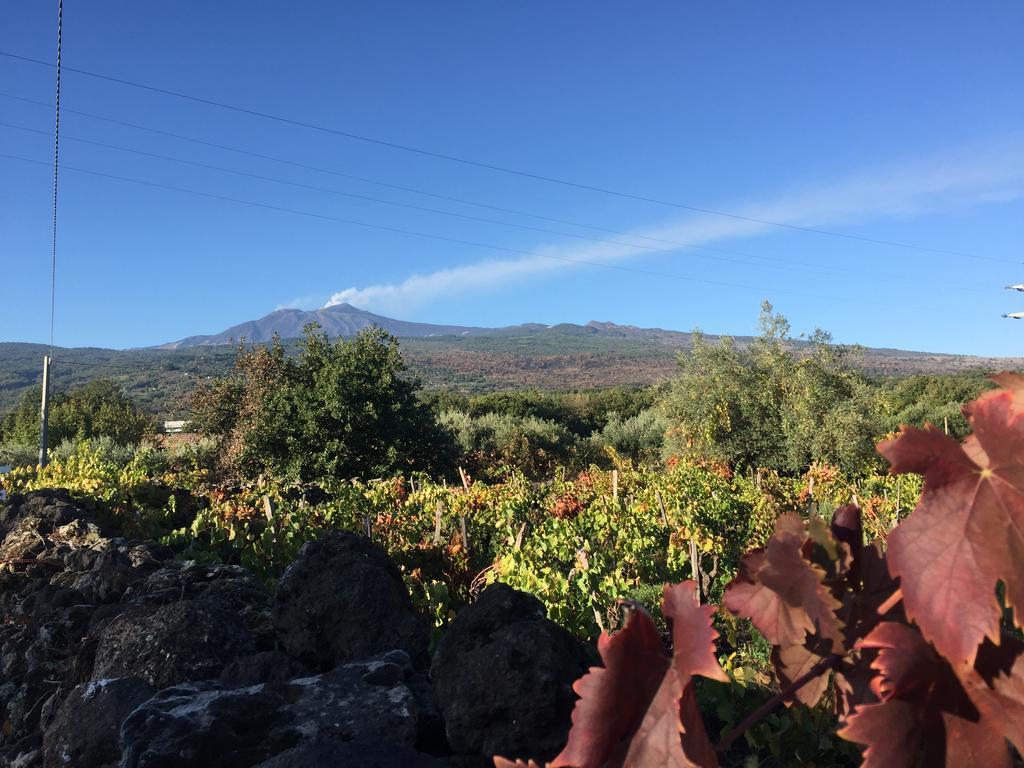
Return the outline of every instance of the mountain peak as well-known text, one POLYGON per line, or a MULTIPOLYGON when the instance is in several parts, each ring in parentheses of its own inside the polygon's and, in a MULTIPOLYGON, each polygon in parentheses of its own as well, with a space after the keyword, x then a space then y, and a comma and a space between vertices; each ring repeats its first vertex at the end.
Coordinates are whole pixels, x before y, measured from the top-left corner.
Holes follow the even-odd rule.
POLYGON ((305 325, 316 322, 329 337, 350 337, 369 326, 379 327, 398 337, 419 338, 450 336, 472 336, 550 333, 576 335, 599 335, 619 337, 664 337, 669 335, 687 338, 690 334, 618 324, 608 321, 591 321, 583 325, 568 323, 549 325, 532 323, 496 328, 431 324, 398 320, 379 315, 345 302, 309 311, 295 308, 278 309, 259 319, 238 324, 216 334, 190 337, 158 347, 164 349, 231 344, 244 340, 253 343, 268 342, 276 333, 282 340, 304 336, 305 325))

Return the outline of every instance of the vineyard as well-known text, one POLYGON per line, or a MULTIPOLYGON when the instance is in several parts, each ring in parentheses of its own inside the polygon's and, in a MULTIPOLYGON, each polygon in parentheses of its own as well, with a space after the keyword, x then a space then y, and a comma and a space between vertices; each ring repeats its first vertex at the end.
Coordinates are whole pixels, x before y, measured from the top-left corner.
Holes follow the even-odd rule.
MULTIPOLYGON (((46 467, 17 466, 0 480, 15 507, 47 502, 46 489, 65 489, 112 542, 146 542, 187 572, 244 574, 263 583, 245 593, 276 594, 314 559, 352 550, 387 562, 415 623, 425 622, 422 656, 439 665, 466 615, 537 598, 543 643, 579 644, 565 658, 603 663, 568 677, 563 721, 546 719, 545 748, 467 746, 501 766, 593 767, 610 766, 1015 766, 1024 740, 1024 648, 1019 627, 1024 543, 1024 376, 1005 374, 940 429, 908 427, 886 435, 867 458, 861 445, 822 446, 848 466, 813 457, 808 463, 799 439, 821 418, 810 403, 758 397, 752 386, 727 387, 739 400, 706 402, 706 371, 690 370, 693 387, 678 389, 676 424, 707 424, 705 432, 670 427, 663 448, 681 447, 661 460, 643 440, 629 456, 593 438, 561 454, 512 427, 502 443, 467 439, 455 463, 437 471, 416 468, 424 445, 440 468, 451 454, 442 427, 402 379, 382 374, 348 386, 365 355, 397 370, 397 351, 387 339, 367 337, 335 347, 312 337, 307 357, 296 363, 274 348, 241 358, 242 377, 199 389, 210 430, 189 440, 148 439, 129 447, 103 436, 63 444, 46 467), (752 421, 756 414, 780 415, 775 432, 752 421), (374 408, 330 409, 327 404, 340 397, 374 408), (774 456, 775 467, 758 466, 749 456, 774 456)), ((826 356, 792 365, 768 346, 765 358, 793 379, 825 380, 840 396, 834 413, 850 415, 858 384, 835 375, 826 356)), ((47 572, 39 558, 5 560, 12 575, 47 572)), ((461 423, 467 433, 503 421, 466 411, 461 423)), ((639 403, 635 423, 660 429, 665 417, 639 403)), ((507 706, 523 716, 552 708, 527 697, 507 706)), ((748 376, 720 347, 705 358, 748 376)), ((56 550, 75 534, 55 525, 46 535, 56 550)), ((874 424, 857 418, 839 435, 863 435, 874 424)), ((539 402, 511 396, 495 400, 517 408, 539 402)), ((18 534, 17 548, 36 547, 33 535, 18 534)), ((56 574, 59 585, 85 577, 56 574)))
POLYGON ((304 542, 336 528, 367 534, 402 566, 412 593, 442 628, 448 616, 486 584, 497 580, 538 596, 553 619, 581 637, 596 638, 599 632, 618 626, 617 599, 651 600, 666 582, 699 575, 703 597, 716 601, 737 571, 742 553, 769 540, 777 516, 795 508, 830 517, 833 510, 856 499, 864 505, 866 527, 872 536, 884 536, 914 504, 921 486, 916 479, 877 475, 850 482, 831 466, 814 466, 803 477, 788 479, 764 470, 751 476, 732 476, 726 467, 674 459, 665 470, 643 469, 616 457, 611 471, 594 467, 575 476, 533 482, 515 470, 505 470, 503 482, 483 483, 462 474, 464 483, 437 482, 424 475, 342 483, 332 488, 288 486, 265 481, 231 491, 205 483, 206 470, 189 465, 188 451, 171 467, 158 451, 140 451, 124 467, 83 442, 75 453, 44 468, 18 467, 0 480, 9 495, 58 486, 100 503, 125 534, 157 538, 190 559, 238 563, 267 578, 281 574, 304 542))
MULTIPOLYGON (((126 537, 158 539, 187 561, 237 563, 269 580, 280 575, 305 543, 338 528, 367 535, 386 550, 401 569, 415 605, 432 621, 436 643, 453 617, 490 583, 501 582, 539 597, 551 618, 574 634, 591 641, 610 631, 624 638, 638 618, 623 623, 622 603, 658 605, 663 584, 691 579, 703 604, 720 603, 742 568, 743 553, 770 541, 780 515, 794 510, 811 519, 829 520, 845 504, 858 501, 864 509, 864 528, 869 538, 883 538, 915 505, 921 486, 917 476, 872 475, 852 481, 830 466, 816 465, 802 476, 787 478, 766 470, 733 476, 725 466, 676 459, 660 470, 642 468, 611 455, 612 469, 593 467, 570 477, 563 472, 539 482, 509 468, 500 481, 484 483, 463 475, 458 483, 435 481, 421 474, 367 481, 348 481, 329 488, 283 484, 261 479, 250 486, 228 489, 211 483, 198 451, 190 448, 168 457, 167 452, 140 449, 125 465, 85 442, 74 452, 42 469, 18 467, 0 481, 11 495, 58 486, 89 502, 126 537)), ((704 687, 700 696, 723 734, 738 725, 746 711, 772 696, 774 656, 767 635, 745 620, 718 611, 714 620, 722 637, 718 658, 736 690, 715 682, 704 687)), ((828 735, 835 727, 828 707, 785 710, 746 734, 734 754, 777 756, 785 764, 814 764, 825 756, 852 764, 857 751, 840 749, 828 735)), ((654 612, 659 625, 672 616, 654 612)))

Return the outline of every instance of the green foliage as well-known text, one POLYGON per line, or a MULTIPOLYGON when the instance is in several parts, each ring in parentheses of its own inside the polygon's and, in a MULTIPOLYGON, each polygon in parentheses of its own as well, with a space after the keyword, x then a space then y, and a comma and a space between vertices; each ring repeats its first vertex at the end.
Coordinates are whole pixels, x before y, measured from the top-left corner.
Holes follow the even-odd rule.
POLYGON ((695 333, 693 352, 680 358, 680 371, 662 405, 672 424, 665 453, 705 456, 739 468, 762 467, 788 471, 800 471, 816 460, 835 464, 850 472, 878 466, 872 446, 883 427, 867 381, 847 364, 852 351, 832 344, 829 336, 820 330, 799 346, 789 336, 789 324, 765 301, 761 317, 762 334, 745 349, 727 337, 714 346, 695 333))
MULTIPOLYGON (((809 707, 797 703, 790 707, 777 709, 744 734, 744 738, 730 749, 724 765, 758 768, 762 766, 785 766, 795 768, 816 768, 827 765, 836 768, 861 765, 860 751, 852 744, 836 736, 836 717, 830 709, 821 706, 809 707)), ((763 682, 755 682, 738 675, 726 664, 722 665, 730 675, 730 683, 707 680, 699 680, 697 696, 702 714, 710 735, 717 741, 730 732, 748 715, 768 700, 772 694, 771 688, 763 682)))
POLYGON ((453 449, 450 435, 437 425, 429 409, 416 397, 419 381, 408 375, 394 338, 377 329, 366 330, 351 340, 330 341, 312 325, 297 359, 287 356, 281 343, 240 350, 231 376, 198 386, 193 400, 194 424, 200 432, 221 439, 221 469, 234 478, 254 477, 265 473, 288 481, 324 483, 354 477, 380 477, 396 472, 444 467, 453 449))
MULTIPOLYGON (((49 442, 52 447, 65 441, 105 437, 120 445, 137 444, 145 435, 153 433, 153 426, 148 417, 141 413, 116 383, 105 379, 97 379, 78 389, 65 393, 55 392, 51 398, 49 420, 49 442)), ((0 439, 6 442, 38 445, 40 430, 40 407, 41 387, 34 387, 25 392, 17 409, 0 420, 0 439)))
POLYGON ((649 408, 625 418, 615 411, 608 414, 607 421, 603 428, 591 436, 591 442, 594 448, 601 451, 609 447, 617 454, 648 465, 655 463, 660 459, 669 422, 659 409, 649 408))
POLYGON ((922 427, 928 422, 941 428, 948 424, 950 434, 959 439, 964 437, 969 431, 968 423, 961 411, 962 406, 993 386, 992 382, 981 373, 974 372, 958 375, 917 375, 885 382, 880 391, 885 410, 886 431, 895 431, 903 424, 922 427))
POLYGON ((39 447, 37 444, 14 442, 15 441, 0 443, 0 466, 10 466, 14 467, 35 465, 38 460, 39 447))
POLYGON ((492 469, 503 467, 512 467, 534 478, 552 473, 557 465, 566 462, 572 454, 576 440, 562 424, 532 416, 519 416, 509 413, 488 412, 476 417, 461 411, 447 411, 439 416, 440 425, 455 435, 464 465, 475 475, 495 476, 492 469))

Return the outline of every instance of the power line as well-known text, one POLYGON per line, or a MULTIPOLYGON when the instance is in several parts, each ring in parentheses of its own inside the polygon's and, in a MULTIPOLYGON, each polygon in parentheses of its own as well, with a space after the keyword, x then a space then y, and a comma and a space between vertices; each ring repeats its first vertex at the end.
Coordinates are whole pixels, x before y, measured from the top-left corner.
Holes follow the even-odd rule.
MULTIPOLYGON (((700 213, 797 231, 919 251, 976 259, 988 259, 992 257, 858 235, 776 221, 666 200, 535 173, 380 139, 280 115, 230 104, 181 92, 67 66, 68 71, 97 79, 281 123, 388 148, 501 173, 582 190, 700 213)), ((0 50, 0 55, 24 62, 53 67, 49 62, 0 50)))
POLYGON ((54 145, 53 176, 52 227, 51 272, 50 319, 50 355, 52 356, 54 344, 56 264, 57 242, 58 180, 59 162, 61 71, 62 8, 62 0, 58 0, 56 66, 54 145))
MULTIPOLYGON (((367 222, 254 201, 172 185, 148 181, 62 164, 61 169, 134 184, 182 193, 264 209, 371 229, 508 253, 517 255, 609 269, 625 272, 761 292, 764 287, 632 267, 604 262, 566 257, 485 243, 367 222)), ((849 300, 849 296, 843 297, 774 288, 773 292, 797 296, 822 298, 838 301, 849 300)), ((46 164, 42 161, 1 152, 0 157, 35 164, 46 164)), ((885 303, 859 299, 857 303, 889 307, 885 303)))
MULTIPOLYGON (((244 177, 362 200, 473 221, 585 240, 601 244, 608 244, 634 248, 643 248, 645 253, 676 254, 694 256, 706 259, 756 266, 771 266, 775 268, 811 274, 864 277, 862 272, 825 267, 795 260, 775 258, 681 243, 679 249, 653 248, 636 244, 509 222, 384 199, 243 171, 191 160, 64 134, 64 139, 99 147, 244 177), (696 253, 684 253, 681 249, 731 254, 750 258, 742 259, 696 253)), ((45 131, 0 121, 0 126, 37 134, 46 134, 45 131)), ((912 279, 920 285, 929 284, 918 276, 902 275, 890 272, 889 277, 912 279)), ((638 239, 651 239, 661 242, 675 242, 626 233, 621 234, 638 239)), ((961 286, 960 290, 988 294, 988 291, 961 286)), ((940 288, 946 284, 931 283, 940 288)))
MULTIPOLYGON (((610 234, 685 248, 763 260, 784 262, 814 268, 819 266, 799 260, 766 257, 734 250, 633 233, 525 211, 503 207, 429 191, 338 171, 214 142, 79 110, 64 109, 67 112, 122 126, 197 144, 338 177, 474 207, 610 234)), ((47 103, 7 93, 0 92, 1 97, 45 107, 53 107, 47 103)), ((33 130, 19 126, 7 125, 24 130, 33 130)), ((101 145, 116 149, 126 149, 110 145, 101 145)), ((508 227, 514 225, 502 222, 508 227)))
MULTIPOLYGON (((243 171, 172 156, 135 149, 65 134, 64 139, 113 150, 187 165, 228 174, 366 201, 477 222, 584 240, 600 244, 617 245, 632 248, 642 248, 648 252, 672 254, 683 254, 679 249, 658 248, 552 229, 521 224, 395 201, 243 171)), ((782 263, 779 268, 825 275, 854 274, 848 271, 829 269, 790 260, 753 256, 752 258, 770 262, 777 261, 782 263), (786 266, 787 262, 799 266, 786 266)), ((747 265, 764 266, 760 262, 714 255, 690 254, 709 259, 747 265)), ((0 126, 37 134, 47 134, 43 131, 0 121, 0 126)), ((680 247, 689 250, 706 250, 699 246, 680 243, 680 247)))

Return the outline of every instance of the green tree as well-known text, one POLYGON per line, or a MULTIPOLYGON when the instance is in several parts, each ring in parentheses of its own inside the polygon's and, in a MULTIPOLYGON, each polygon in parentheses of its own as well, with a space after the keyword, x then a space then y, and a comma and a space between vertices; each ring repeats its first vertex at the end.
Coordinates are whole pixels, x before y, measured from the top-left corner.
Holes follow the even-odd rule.
POLYGON ((921 427, 929 423, 942 428, 948 425, 950 434, 959 439, 967 435, 971 429, 962 413, 963 406, 975 399, 984 391, 995 386, 981 371, 973 371, 968 373, 948 375, 930 375, 924 374, 886 381, 882 386, 880 395, 885 415, 886 431, 896 431, 902 423, 921 427))
POLYGON ((876 461, 872 441, 883 430, 875 398, 868 382, 847 364, 852 350, 834 345, 830 336, 819 329, 806 342, 791 339, 789 323, 765 301, 760 316, 760 334, 745 349, 727 336, 714 346, 698 333, 694 335, 694 349, 680 358, 680 370, 661 405, 670 422, 665 452, 679 454, 694 453, 725 462, 739 468, 764 467, 787 471, 799 470, 815 459, 834 463, 848 471, 858 471, 876 461))
MULTIPOLYGON (((97 379, 78 389, 65 393, 56 393, 51 397, 48 440, 52 447, 66 440, 82 440, 105 436, 121 446, 135 444, 153 430, 152 420, 139 410, 117 383, 107 379, 97 379)), ((41 386, 35 386, 25 392, 17 409, 5 417, 0 425, 0 435, 4 442, 38 444, 40 433, 40 404, 41 386)))
POLYGON ((289 358, 280 342, 240 351, 231 375, 199 386, 193 397, 194 424, 199 431, 219 437, 222 468, 236 478, 252 477, 265 472, 289 481, 312 482, 359 477, 364 479, 413 470, 435 470, 446 465, 453 452, 452 436, 438 425, 430 408, 417 397, 420 381, 408 374, 395 339, 380 329, 367 329, 352 339, 332 342, 314 325, 310 325, 298 358, 289 358))

